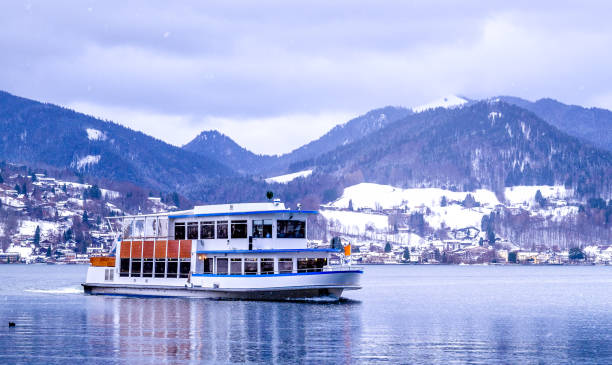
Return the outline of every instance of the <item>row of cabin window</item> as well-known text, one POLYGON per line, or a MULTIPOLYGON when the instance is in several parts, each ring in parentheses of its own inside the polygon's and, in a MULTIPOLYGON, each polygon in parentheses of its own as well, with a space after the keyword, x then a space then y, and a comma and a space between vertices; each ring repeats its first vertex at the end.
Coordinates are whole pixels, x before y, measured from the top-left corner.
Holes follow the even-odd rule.
POLYGON ((120 277, 144 277, 167 278, 188 278, 191 267, 191 263, 189 259, 183 259, 179 260, 170 258, 166 259, 136 259, 122 258, 120 261, 120 277))
MULTIPOLYGON (((175 223, 175 239, 226 239, 231 238, 235 239, 248 238, 248 233, 247 220, 229 221, 216 221, 188 222, 175 223)), ((295 220, 277 220, 277 238, 305 238, 305 221, 295 220)), ((252 237, 257 238, 272 238, 273 229, 272 220, 252 220, 252 237)))
MULTIPOLYGON (((261 275, 275 274, 274 263, 274 258, 216 258, 216 275, 257 275, 258 273, 261 275), (244 271, 243 268, 243 260, 244 262, 244 271)), ((327 265, 327 258, 297 258, 297 273, 322 271, 322 268, 327 265)), ((294 263, 292 258, 278 258, 278 273, 294 273, 294 263)), ((211 258, 205 258, 202 265, 203 273, 208 274, 214 274, 214 269, 213 265, 215 259, 211 258)))

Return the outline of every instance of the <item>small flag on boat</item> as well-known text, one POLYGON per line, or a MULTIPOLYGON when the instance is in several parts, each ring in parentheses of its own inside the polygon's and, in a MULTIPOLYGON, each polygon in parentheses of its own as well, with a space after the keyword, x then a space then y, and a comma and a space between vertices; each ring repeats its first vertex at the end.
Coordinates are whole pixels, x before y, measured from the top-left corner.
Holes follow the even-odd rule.
POLYGON ((352 245, 348 244, 344 247, 344 255, 346 256, 350 256, 351 254, 351 246, 352 245))

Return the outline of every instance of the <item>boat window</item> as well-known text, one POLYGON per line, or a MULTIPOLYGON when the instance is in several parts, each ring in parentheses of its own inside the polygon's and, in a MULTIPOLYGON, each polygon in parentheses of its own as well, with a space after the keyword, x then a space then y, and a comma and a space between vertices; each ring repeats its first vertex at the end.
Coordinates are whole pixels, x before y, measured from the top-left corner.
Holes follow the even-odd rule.
POLYGON ((105 272, 105 281, 113 281, 114 279, 114 270, 112 269, 106 269, 105 272))
POLYGON ((134 237, 138 238, 142 238, 144 235, 144 228, 145 228, 143 219, 138 219, 134 221, 133 236, 134 237))
POLYGON ((187 225, 187 239, 198 239, 198 222, 189 222, 187 225))
POLYGON ((143 262, 143 277, 152 277, 153 273, 153 259, 144 259, 143 262))
POLYGON ((214 221, 206 221, 201 223, 200 239, 213 239, 215 238, 215 234, 214 227, 215 229, 214 221))
POLYGON ((230 262, 230 275, 241 275, 242 273, 242 258, 232 258, 230 262))
POLYGON ((279 273, 292 273, 293 271, 293 259, 291 258, 279 258, 278 261, 278 267, 279 273))
POLYGON ((277 220, 277 238, 305 238, 305 221, 293 220, 277 220))
POLYGON ((247 238, 247 221, 245 220, 241 220, 239 221, 232 221, 231 224, 231 238, 247 238))
POLYGON ((125 218, 122 222, 122 226, 123 236, 121 236, 125 239, 131 237, 132 237, 133 227, 133 218, 125 218))
POLYGON ((128 258, 124 258, 120 259, 120 277, 128 277, 129 275, 130 263, 130 259, 128 258))
POLYGON ((165 217, 158 217, 157 223, 158 225, 157 232, 157 236, 160 238, 166 238, 168 235, 168 219, 165 217))
POLYGON ((175 223, 175 239, 181 240, 179 239, 185 239, 185 223, 175 223))
POLYGON ((155 262, 155 277, 157 278, 161 278, 165 277, 165 260, 163 259, 156 259, 155 262))
POLYGON ((140 277, 141 275, 141 266, 142 260, 140 259, 132 259, 131 268, 131 277, 140 277))
POLYGON ((145 218, 145 229, 144 234, 145 238, 152 238, 157 236, 156 227, 157 229, 156 219, 155 217, 151 217, 149 218, 145 218))
POLYGON ((179 277, 182 278, 187 278, 190 276, 189 275, 191 264, 190 260, 181 260, 179 267, 180 271, 180 273, 179 277))
POLYGON ((252 226, 252 230, 253 230, 252 236, 256 238, 272 238, 272 220, 253 220, 252 226))
POLYGON ((218 276, 219 275, 227 275, 228 273, 228 259, 226 258, 217 258, 217 262, 216 264, 217 268, 216 268, 218 276))
POLYGON ((260 261, 260 272, 262 275, 273 274, 274 274, 274 259, 272 258, 261 258, 260 261))
POLYGON ((227 239, 228 237, 228 222, 226 221, 217 221, 217 238, 220 239, 227 239))
POLYGON ((245 258, 244 261, 244 271, 245 275, 256 275, 257 273, 257 259, 255 258, 245 258))
POLYGON ((212 274, 213 272, 213 259, 211 258, 206 258, 205 260, 204 258, 203 272, 205 273, 212 274))
POLYGON ((317 258, 316 261, 315 266, 317 269, 321 269, 325 266, 327 265, 327 258, 317 258))
POLYGON ((297 260, 297 268, 298 272, 308 272, 317 271, 316 268, 316 259, 314 258, 301 258, 297 260))
POLYGON ((170 278, 175 278, 177 277, 178 267, 178 260, 175 258, 169 258, 167 264, 167 277, 170 278))

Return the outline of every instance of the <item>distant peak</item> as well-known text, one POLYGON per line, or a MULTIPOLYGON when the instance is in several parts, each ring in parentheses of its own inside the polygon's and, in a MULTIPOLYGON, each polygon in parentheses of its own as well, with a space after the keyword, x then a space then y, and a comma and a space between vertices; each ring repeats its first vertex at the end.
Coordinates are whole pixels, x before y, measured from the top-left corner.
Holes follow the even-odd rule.
POLYGON ((415 113, 419 113, 427 110, 439 108, 440 107, 449 109, 459 107, 469 102, 469 100, 465 98, 455 95, 448 95, 443 97, 426 104, 421 105, 413 108, 412 109, 415 113))

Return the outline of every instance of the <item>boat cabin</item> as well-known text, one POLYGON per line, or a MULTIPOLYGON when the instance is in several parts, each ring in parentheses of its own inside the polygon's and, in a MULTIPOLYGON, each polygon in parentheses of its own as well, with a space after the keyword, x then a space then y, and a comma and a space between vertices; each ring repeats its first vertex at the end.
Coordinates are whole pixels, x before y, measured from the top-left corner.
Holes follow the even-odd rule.
POLYGON ((200 276, 269 275, 283 275, 322 271, 328 264, 329 255, 336 251, 328 249, 308 249, 307 244, 307 216, 318 212, 288 209, 280 201, 265 203, 224 204, 219 205, 197 206, 187 211, 119 217, 112 217, 121 228, 121 239, 117 244, 119 278, 149 278, 185 280, 200 276))

